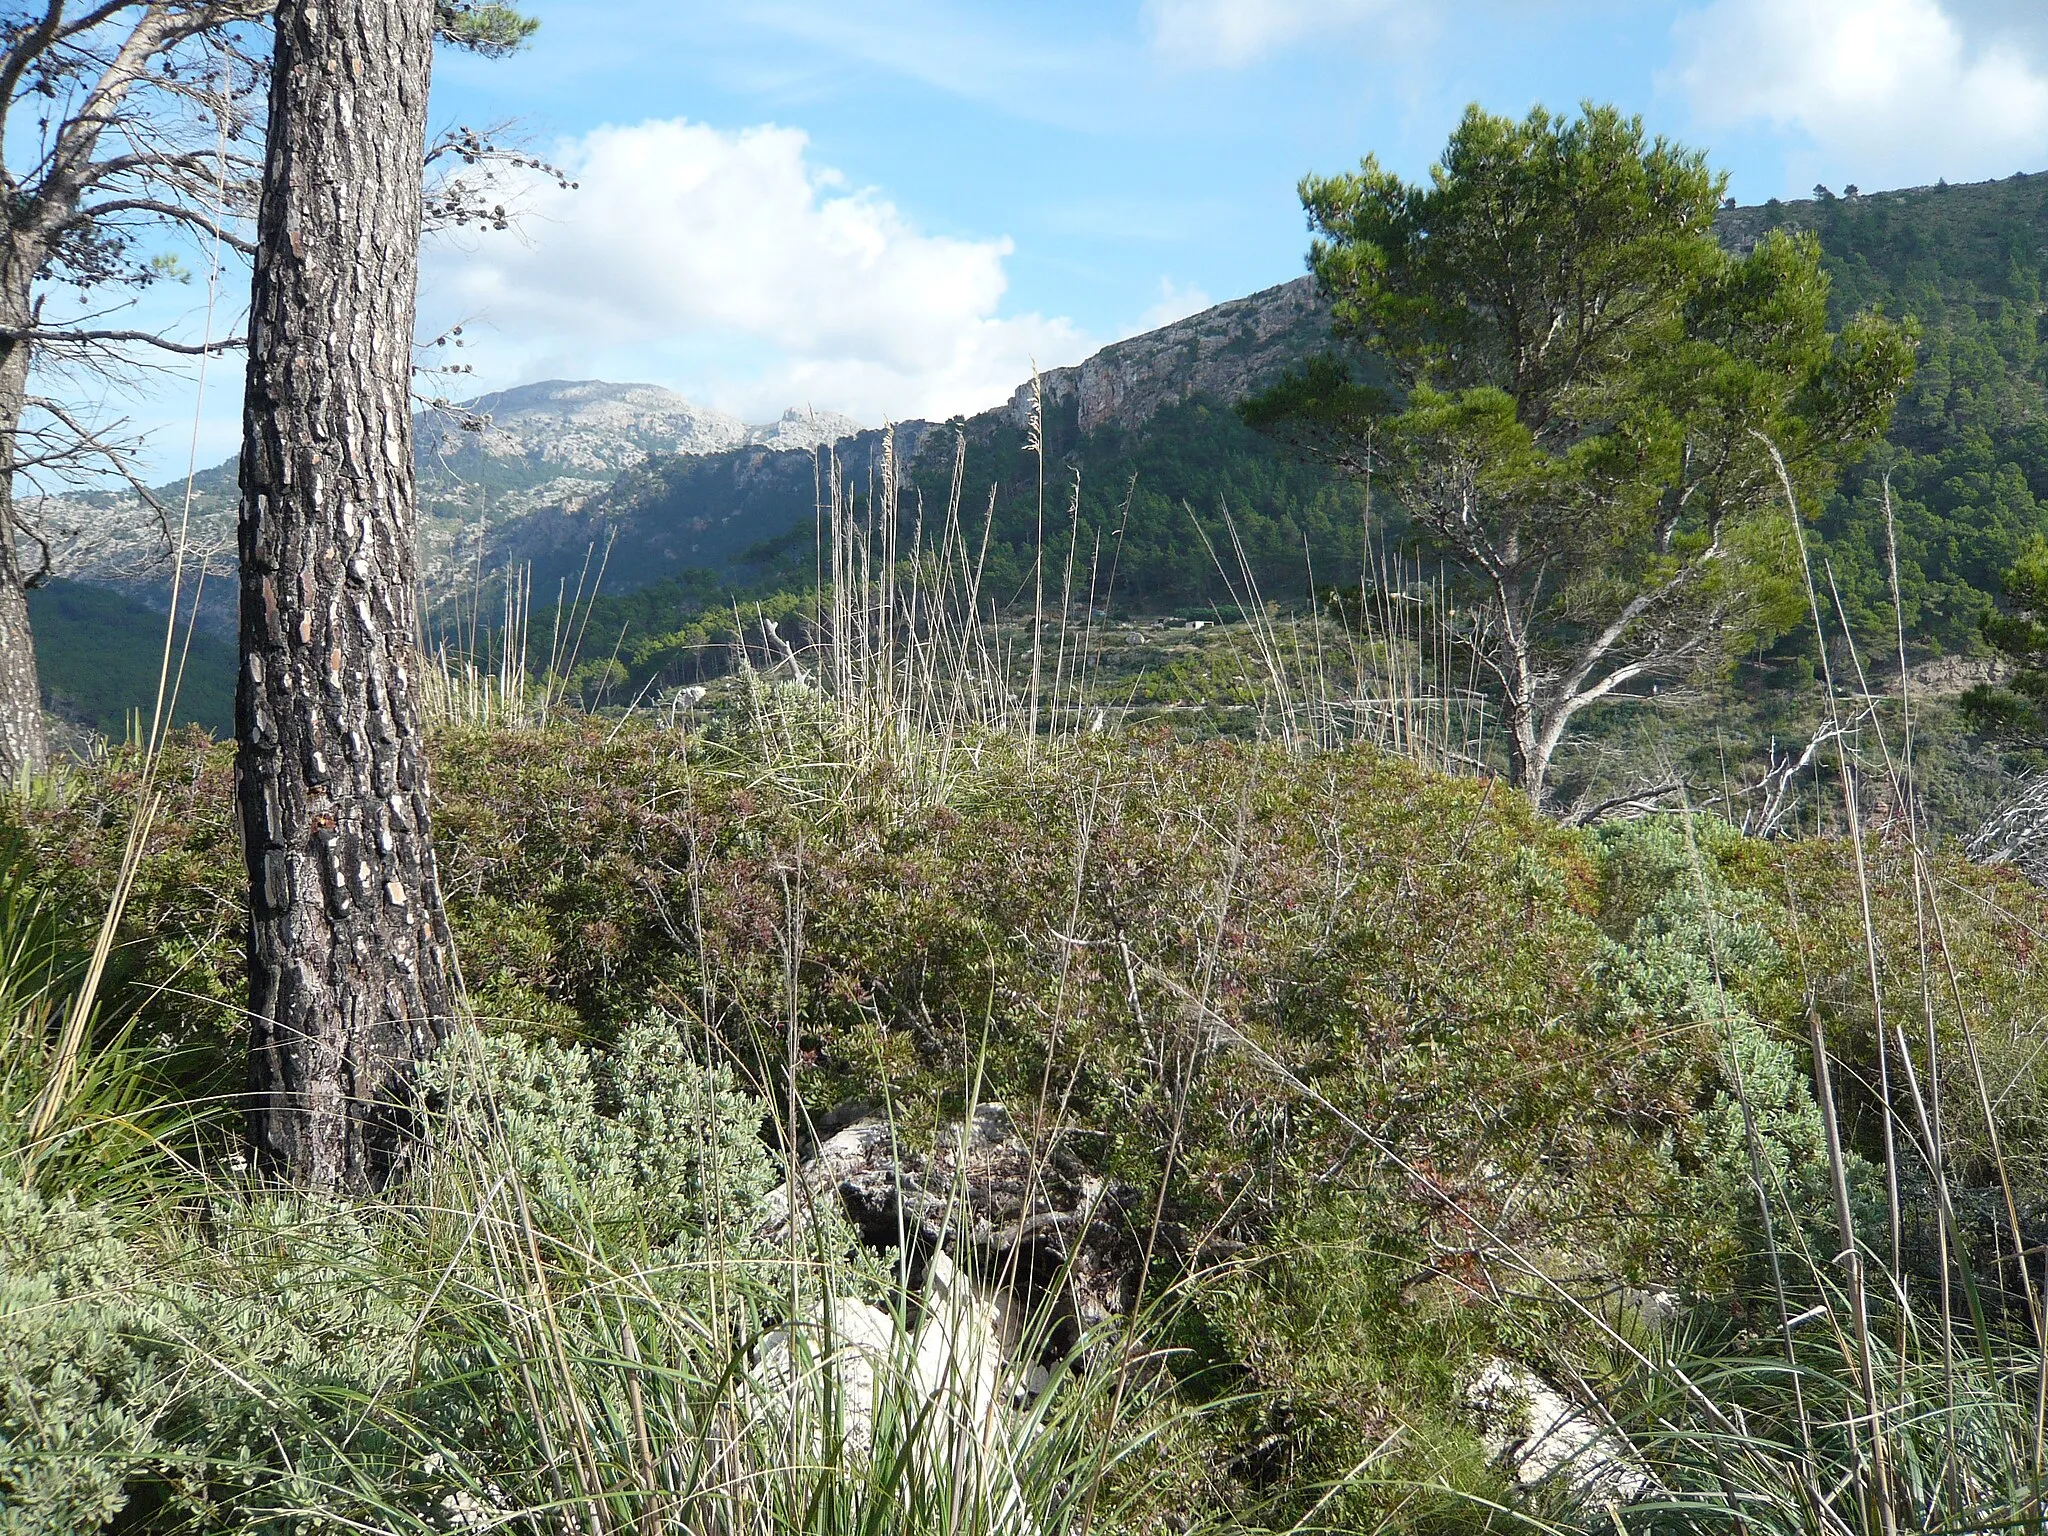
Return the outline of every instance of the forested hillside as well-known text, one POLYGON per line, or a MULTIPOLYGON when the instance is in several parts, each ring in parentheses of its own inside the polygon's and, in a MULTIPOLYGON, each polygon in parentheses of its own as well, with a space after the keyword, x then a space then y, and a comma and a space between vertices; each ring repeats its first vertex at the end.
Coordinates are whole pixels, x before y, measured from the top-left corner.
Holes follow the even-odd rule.
MULTIPOLYGON (((2048 355, 2040 336, 2048 263, 2048 175, 1991 183, 1807 200, 1725 210, 1722 237, 1740 250, 1771 228, 1812 228, 1823 242, 1836 320, 1873 305, 1919 324, 1920 370, 1885 447, 1852 470, 1817 519, 1828 561, 1854 623, 1883 652, 1893 628, 1880 480, 1890 470, 1908 641, 1925 654, 1972 652, 2004 571, 2029 535, 2048 531, 2048 355)), ((1129 380, 1090 381, 1086 427, 1079 368, 1048 377, 1042 456, 1030 450, 1023 398, 965 421, 899 428, 899 453, 912 463, 903 534, 907 548, 920 511, 935 534, 950 495, 956 432, 966 439, 961 516, 968 543, 988 539, 983 598, 1002 606, 1030 600, 1041 526, 1052 593, 1064 597, 1071 549, 1074 600, 1120 616, 1236 611, 1241 548, 1263 598, 1288 601, 1358 580, 1364 501, 1357 488, 1243 426, 1225 399, 1193 390, 1204 362, 1185 344, 1143 355, 1139 382, 1164 400, 1156 410, 1104 407, 1129 380)), ((631 688, 692 681, 720 667, 734 631, 734 607, 796 614, 816 581, 814 507, 829 470, 805 454, 756 445, 711 453, 658 456, 634 468, 603 494, 492 529, 493 558, 530 564, 534 579, 533 664, 544 667, 554 630, 549 605, 616 536, 596 603, 578 612, 582 666, 613 671, 631 688)), ((1300 310, 1297 283, 1258 334, 1259 361, 1278 367, 1323 343, 1325 317, 1300 310)), ((854 504, 864 508, 881 435, 869 432, 840 446, 840 468, 854 504)), ((1806 632, 1793 630, 1744 685, 1805 675, 1806 632)), ((58 677, 84 669, 75 633, 58 626, 44 642, 58 677)), ((1382 500, 1374 538, 1399 542, 1400 510, 1382 500)), ((132 706, 109 697, 88 712, 95 725, 132 706)), ((1241 336, 1212 354, 1245 361, 1241 336)), ((1267 294, 1214 311, 1243 311, 1267 294)), ((126 627, 153 622, 137 608, 126 627)))
MULTIPOLYGON (((1835 322, 1873 305, 1920 327, 1920 369, 1885 446, 1853 469, 1820 513, 1817 526, 1851 620, 1881 650, 1893 630, 1881 484, 1890 470, 1908 642, 1930 655, 1979 649, 1978 618, 1996 601, 2000 577, 2029 535, 2048 532, 2048 361, 2041 340, 2043 280, 2048 276, 2048 175, 2001 182, 1730 208, 1719 221, 1725 242, 1744 250, 1769 228, 1814 229, 1823 243, 1835 322)), ((1196 396, 1133 424, 1111 421, 1083 431, 1077 398, 1054 398, 1044 413, 1044 539, 1055 592, 1062 590, 1070 543, 1076 567, 1073 597, 1127 615, 1235 610, 1240 542, 1263 598, 1285 600, 1357 581, 1364 502, 1358 488, 1245 428, 1223 399, 1196 396)), ((737 568, 723 584, 710 573, 667 572, 644 538, 591 612, 589 632, 621 646, 633 683, 691 680, 731 633, 735 596, 784 613, 802 606, 788 580, 808 564, 809 530, 785 540, 785 554, 804 544, 804 559, 737 568)), ((985 597, 1001 605, 1029 598, 1041 520, 1038 460, 1015 408, 965 422, 964 515, 976 540, 990 517, 985 597)), ((694 486, 714 484, 717 461, 658 461, 638 475, 662 475, 663 521, 716 527, 720 558, 743 546, 747 507, 722 475, 700 509, 690 499, 694 486)), ((911 476, 926 516, 945 506, 953 467, 949 432, 930 433, 911 476)), ((1762 685, 1812 648, 1806 631, 1792 630, 1748 685, 1762 685)), ((1399 539, 1400 509, 1381 503, 1377 538, 1399 539)))
POLYGON ((1885 568, 1881 478, 1891 471, 1902 590, 1909 634, 1929 650, 1966 650, 1977 643, 1978 619, 1999 591, 1999 578, 2028 537, 2048 531, 2048 349, 2043 348, 2043 282, 2048 279, 2048 174, 1974 185, 1837 196, 1728 211, 1721 220, 1726 237, 1740 247, 1773 227, 1811 228, 1822 240, 1837 318, 1871 306, 1917 320, 1922 330, 1918 377, 1895 419, 1888 454, 1874 455, 1848 477, 1820 522, 1851 615, 1873 635, 1889 634, 1893 623, 1885 568))
MULTIPOLYGON (((29 607, 41 653, 43 690, 51 706, 66 719, 118 741, 126 734, 130 712, 143 710, 145 726, 158 689, 164 658, 164 616, 121 593, 76 582, 56 581, 31 591, 29 607)), ((171 660, 177 685, 172 722, 198 724, 218 736, 227 737, 233 730, 235 657, 233 645, 203 630, 187 635, 181 628, 171 660)), ((220 584, 210 594, 216 603, 232 604, 232 592, 223 600, 220 584)))

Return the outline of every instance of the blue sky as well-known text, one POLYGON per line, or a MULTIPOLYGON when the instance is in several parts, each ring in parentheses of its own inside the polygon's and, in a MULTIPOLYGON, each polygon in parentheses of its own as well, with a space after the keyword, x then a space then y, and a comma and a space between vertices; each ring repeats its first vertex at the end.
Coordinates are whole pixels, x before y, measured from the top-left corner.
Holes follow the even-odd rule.
MULTIPOLYGON (((978 409, 1005 396, 1032 365, 1069 364, 1107 341, 1299 274, 1306 237, 1293 187, 1303 172, 1341 170, 1367 151, 1419 178, 1468 101, 1507 113, 1598 98, 1643 114, 1653 128, 1708 148, 1744 202, 1854 182, 1866 189, 2048 168, 2048 7, 2035 0, 1462 0, 746 0, 530 0, 542 27, 530 50, 508 62, 444 56, 437 69, 436 123, 504 123, 581 179, 579 191, 515 187, 520 230, 438 243, 426 254, 422 329, 464 324, 476 390, 552 376, 651 380, 756 421, 803 403, 878 419, 978 409)), ((184 419, 155 440, 161 468, 183 470, 190 387, 170 380, 129 409, 139 421, 184 419)), ((238 368, 218 371, 200 424, 201 464, 233 450, 238 368)), ((238 307, 245 275, 226 274, 224 306, 238 307)))

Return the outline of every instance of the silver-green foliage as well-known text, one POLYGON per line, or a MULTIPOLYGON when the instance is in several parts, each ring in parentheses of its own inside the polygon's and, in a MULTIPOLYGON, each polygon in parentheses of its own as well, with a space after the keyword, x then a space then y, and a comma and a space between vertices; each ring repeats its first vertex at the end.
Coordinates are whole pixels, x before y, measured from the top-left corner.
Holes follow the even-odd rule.
POLYGON ((437 1067, 457 1132, 498 1146, 514 1167, 530 1199, 554 1213, 577 1213, 603 1231, 638 1230, 652 1246, 669 1247, 689 1239, 733 1237, 751 1228, 762 1198, 780 1179, 761 1133, 769 1109, 762 1099, 744 1090, 727 1067, 707 1067, 695 1057, 678 1021, 656 1011, 622 1030, 609 1050, 495 1034, 476 1040, 479 1063, 453 1054, 437 1067))
POLYGON ((136 1279, 134 1262, 105 1213, 46 1198, 0 1178, 0 1532, 8 1536, 61 1536, 96 1529, 124 1507, 126 1481, 158 1448, 152 1420, 166 1393, 161 1346, 142 1335, 128 1297, 136 1279))
POLYGON ((766 1106, 725 1072, 698 1063, 675 1022, 657 1013, 624 1030, 610 1051, 482 1036, 435 1067, 449 1110, 446 1145, 404 1197, 361 1209, 217 1187, 185 1191, 208 1209, 203 1227, 184 1220, 177 1200, 162 1201, 131 1232, 114 1224, 119 1208, 26 1190, 0 1163, 0 1536, 73 1536, 121 1518, 209 1529, 437 1528, 455 1508, 488 1492, 482 1468, 543 1469, 567 1431, 531 1428, 569 1392, 601 1396, 629 1297, 654 1332, 687 1317, 713 1270, 737 1286, 756 1251, 749 1236, 776 1169, 761 1135, 766 1106), (544 1286, 554 1297, 537 1316, 532 1299, 544 1286))
MULTIPOLYGON (((1603 828, 1599 840, 1608 911, 1620 930, 1612 977, 1621 1006, 1636 1008, 1665 1024, 1711 1028, 1719 1039, 1710 1094, 1689 1127, 1685 1159, 1694 1171, 1692 1186, 1714 1217, 1731 1223, 1755 1245, 1763 1240, 1763 1199, 1772 1207, 1777 1240, 1813 1239, 1820 1251, 1833 1252, 1826 1130, 1800 1051, 1765 1025, 1746 1004, 1746 989, 1785 963, 1752 898, 1736 890, 1722 877, 1718 857, 1739 841, 1739 833, 1715 817, 1654 817, 1603 828)), ((1852 1151, 1845 1153, 1849 1181, 1861 1207, 1877 1199, 1877 1172, 1852 1151)))

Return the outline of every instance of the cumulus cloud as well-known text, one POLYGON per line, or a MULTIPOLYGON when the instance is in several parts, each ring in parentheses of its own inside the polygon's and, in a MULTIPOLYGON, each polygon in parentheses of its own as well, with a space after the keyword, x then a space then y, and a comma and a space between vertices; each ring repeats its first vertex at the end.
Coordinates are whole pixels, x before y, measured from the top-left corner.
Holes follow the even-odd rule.
POLYGON ((1146 0, 1145 15, 1155 47, 1174 60, 1195 65, 1238 67, 1310 37, 1384 16, 1391 9, 1390 0, 1146 0))
POLYGON ((1178 283, 1170 277, 1163 276, 1159 282, 1155 302, 1140 315, 1133 335, 1162 327, 1211 307, 1214 302, 1208 293, 1198 285, 1178 283))
POLYGON ((482 389, 544 376, 595 376, 663 383, 752 420, 771 419, 792 403, 841 410, 871 421, 977 410, 1003 399, 1029 370, 1077 361, 1090 341, 1067 319, 1003 314, 1011 242, 924 233, 884 197, 811 162, 806 134, 772 125, 727 132, 681 119, 599 128, 556 152, 580 187, 567 192, 538 176, 521 189, 519 231, 432 253, 426 265, 421 325, 430 332, 464 321, 482 389))
POLYGON ((1805 173, 1836 166, 1836 175, 1874 185, 1984 178, 2039 168, 2048 148, 2048 68, 2024 34, 1942 0, 1715 0, 1674 24, 1680 62, 1671 74, 1704 123, 1726 125, 1760 121, 1805 134, 1813 153, 1793 160, 1805 173))

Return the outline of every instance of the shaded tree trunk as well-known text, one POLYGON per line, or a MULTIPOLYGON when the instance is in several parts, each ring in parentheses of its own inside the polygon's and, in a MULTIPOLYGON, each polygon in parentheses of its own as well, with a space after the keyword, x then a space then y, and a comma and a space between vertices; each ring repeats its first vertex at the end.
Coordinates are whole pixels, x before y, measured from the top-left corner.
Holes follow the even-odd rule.
MULTIPOLYGON (((11 465, 26 392, 29 355, 27 344, 0 342, 0 541, 0 786, 20 784, 47 767, 47 747, 36 658, 27 604, 30 571, 24 566, 15 524, 11 465)), ((0 299, 0 325, 18 327, 23 323, 7 318, 11 306, 0 299)))
MULTIPOLYGON (((25 341, 0 339, 0 785, 18 785, 47 766, 47 749, 37 664, 27 605, 27 591, 31 573, 23 564, 14 506, 13 469, 16 443, 26 401, 31 349, 25 341)), ((16 259, 0 270, 0 330, 22 331, 31 325, 30 271, 23 269, 22 253, 14 252, 16 259)))
POLYGON ((242 479, 238 797, 250 884, 251 1140, 260 1163, 317 1189, 379 1188, 406 1160, 417 1115, 416 1067, 449 1032, 453 1004, 448 938, 431 843, 428 775, 418 711, 415 596, 417 507, 410 433, 410 376, 434 0, 286 0, 278 6, 269 127, 251 313, 242 479))

